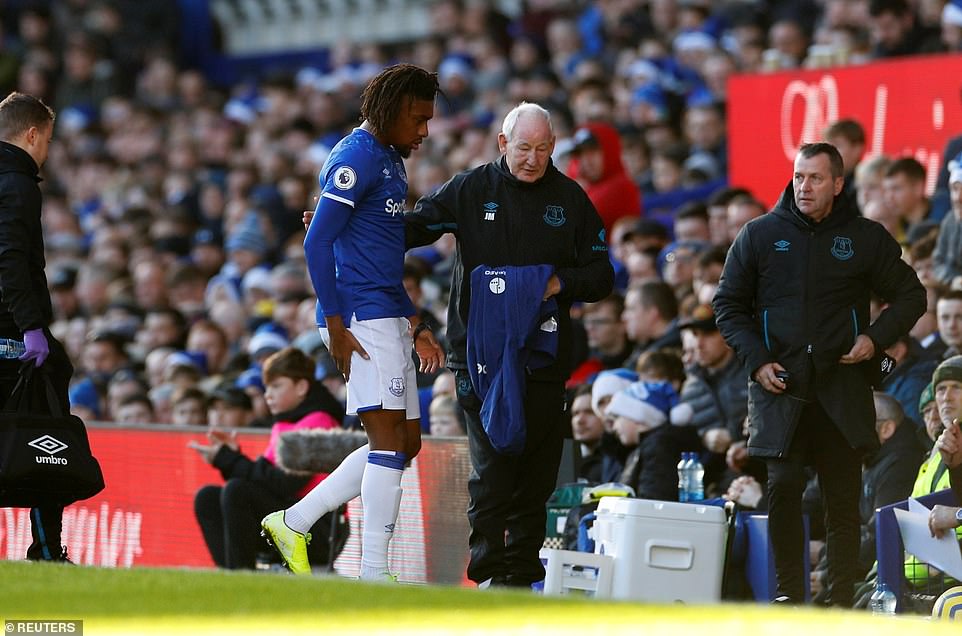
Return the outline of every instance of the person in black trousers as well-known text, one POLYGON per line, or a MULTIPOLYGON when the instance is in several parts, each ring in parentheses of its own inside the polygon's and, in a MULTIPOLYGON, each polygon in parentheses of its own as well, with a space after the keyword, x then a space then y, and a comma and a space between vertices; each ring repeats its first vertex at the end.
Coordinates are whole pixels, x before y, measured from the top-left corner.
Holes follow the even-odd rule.
MULTIPOLYGON (((63 347, 50 333, 49 326, 54 316, 45 273, 44 245, 41 222, 42 195, 39 186, 39 170, 46 160, 54 126, 55 113, 40 100, 30 95, 13 92, 0 103, 0 338, 24 342, 25 352, 18 358, 0 358, 0 405, 5 404, 15 385, 22 364, 34 364, 49 376, 64 413, 69 412, 68 387, 73 368, 63 347)), ((66 561, 66 551, 61 545, 62 505, 42 505, 31 509, 32 542, 27 552, 27 559, 66 561)))
MULTIPOLYGON (((433 194, 422 198, 405 218, 407 248, 429 244, 450 230, 458 240, 447 325, 448 366, 455 372, 459 402, 465 410, 473 470, 469 480, 470 559, 467 576, 480 585, 527 586, 545 577, 539 554, 545 536, 546 502, 555 487, 566 429, 564 383, 571 371, 571 323, 568 310, 574 301, 595 302, 610 294, 614 276, 608 257, 602 221, 584 191, 574 181, 559 172, 551 162, 555 139, 549 112, 535 104, 523 103, 506 115, 498 140, 502 158, 455 176, 433 194), (505 369, 468 367, 468 353, 473 341, 491 348, 496 337, 511 343, 520 326, 501 319, 473 315, 474 306, 487 307, 488 293, 512 295, 512 278, 501 278, 497 272, 504 267, 542 271, 548 265, 554 272, 539 285, 531 285, 516 297, 525 308, 550 300, 557 303, 557 325, 541 325, 541 331, 556 329, 558 354, 548 366, 519 368, 518 384, 505 383, 506 398, 493 406, 505 407, 485 421, 469 370, 484 374, 504 373, 505 369), (507 423, 505 413, 513 407, 515 421, 521 414, 524 437, 520 450, 507 451, 496 445, 507 423), (471 289, 472 274, 487 275, 482 266, 496 267, 482 289, 471 289)), ((504 355, 505 367, 516 352, 507 343, 504 355)))
POLYGON ((844 174, 841 156, 835 147, 826 143, 803 144, 795 159, 793 177, 773 211, 748 223, 738 234, 728 255, 713 303, 719 330, 749 372, 749 455, 765 459, 768 471, 769 527, 775 562, 777 602, 800 603, 804 601, 802 500, 806 465, 816 466, 825 512, 827 573, 830 604, 851 607, 860 541, 861 458, 879 448, 872 388, 881 382, 880 353, 913 326, 925 310, 925 291, 911 267, 901 259, 901 247, 881 225, 859 216, 853 199, 843 192, 844 174), (873 322, 870 318, 870 297, 873 292, 888 304, 873 322))

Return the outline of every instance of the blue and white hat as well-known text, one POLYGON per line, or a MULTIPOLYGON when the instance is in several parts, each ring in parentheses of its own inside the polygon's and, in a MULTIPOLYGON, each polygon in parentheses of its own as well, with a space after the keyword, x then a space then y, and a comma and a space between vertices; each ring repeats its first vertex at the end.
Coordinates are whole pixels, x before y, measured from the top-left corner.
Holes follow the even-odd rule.
POLYGON ((599 404, 602 399, 608 396, 612 396, 638 380, 638 374, 628 369, 613 369, 600 372, 592 384, 591 404, 594 412, 600 417, 603 415, 600 410, 599 404))
POLYGON ((670 383, 663 381, 656 382, 639 381, 614 395, 606 410, 606 414, 629 419, 646 424, 652 428, 655 428, 669 422, 676 425, 688 424, 692 414, 690 405, 679 403, 679 397, 670 383))
POLYGON ((716 39, 707 33, 700 31, 684 31, 675 37, 672 44, 675 53, 691 51, 711 51, 715 49, 717 45, 716 39))
POLYGON ((949 25, 958 27, 962 27, 962 0, 951 0, 944 6, 941 18, 944 25, 949 25))

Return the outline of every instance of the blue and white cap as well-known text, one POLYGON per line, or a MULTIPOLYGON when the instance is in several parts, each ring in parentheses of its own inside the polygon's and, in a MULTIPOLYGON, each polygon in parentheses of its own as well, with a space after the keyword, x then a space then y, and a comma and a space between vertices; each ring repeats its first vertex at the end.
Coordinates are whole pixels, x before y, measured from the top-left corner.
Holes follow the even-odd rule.
POLYGON ((962 153, 960 153, 955 157, 949 161, 948 165, 949 177, 949 183, 962 182, 962 153))
POLYGON ((663 381, 656 382, 639 381, 614 395, 606 410, 606 414, 618 417, 623 417, 646 424, 652 428, 657 427, 669 422, 676 425, 688 424, 691 418, 691 409, 689 405, 679 403, 679 397, 670 383, 663 381))

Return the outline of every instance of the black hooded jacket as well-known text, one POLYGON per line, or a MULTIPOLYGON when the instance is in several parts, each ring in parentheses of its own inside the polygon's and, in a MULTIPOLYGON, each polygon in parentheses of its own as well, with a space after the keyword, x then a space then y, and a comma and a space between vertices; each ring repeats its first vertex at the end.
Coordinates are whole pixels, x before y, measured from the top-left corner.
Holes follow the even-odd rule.
POLYGON ((457 238, 457 255, 453 272, 447 326, 450 368, 466 368, 466 326, 469 313, 471 271, 479 265, 497 266, 553 265, 563 289, 556 297, 559 308, 559 341, 557 362, 530 373, 533 380, 565 380, 571 370, 572 331, 569 312, 572 301, 599 301, 611 292, 614 276, 609 259, 602 221, 585 193, 577 183, 559 172, 550 162, 543 177, 534 183, 523 182, 512 176, 503 158, 456 175, 436 192, 419 200, 414 211, 405 215, 407 248, 433 243, 446 232, 453 232, 457 238))
POLYGON ((0 141, 0 337, 21 338, 22 332, 49 326, 52 320, 52 307, 45 274, 44 246, 41 222, 42 195, 39 186, 39 168, 29 153, 14 145, 0 141))
POLYGON ((853 448, 871 451, 878 448, 868 362, 856 365, 839 364, 839 359, 850 350, 860 333, 872 339, 877 354, 910 329, 926 309, 925 291, 911 267, 902 260, 900 246, 879 223, 860 217, 850 196, 843 194, 835 198, 831 213, 817 225, 799 211, 795 204, 793 186, 790 182, 772 211, 748 223, 737 236, 729 252, 713 303, 720 332, 742 361, 750 375, 766 363, 777 362, 787 369, 792 380, 789 391, 778 395, 765 391, 759 383, 749 380, 750 454, 762 457, 781 457, 786 452, 806 400, 817 399, 853 448), (889 304, 874 322, 870 322, 870 299, 873 292, 889 304))

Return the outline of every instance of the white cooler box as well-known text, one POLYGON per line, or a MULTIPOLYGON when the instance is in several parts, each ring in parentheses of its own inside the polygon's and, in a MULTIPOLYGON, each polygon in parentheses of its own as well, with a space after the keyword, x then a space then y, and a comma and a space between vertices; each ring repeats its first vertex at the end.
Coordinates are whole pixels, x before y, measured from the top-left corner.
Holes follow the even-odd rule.
POLYGON ((727 525, 725 509, 715 506, 604 496, 600 501, 593 529, 595 552, 612 558, 611 598, 664 602, 707 603, 720 601, 726 553, 727 525))

